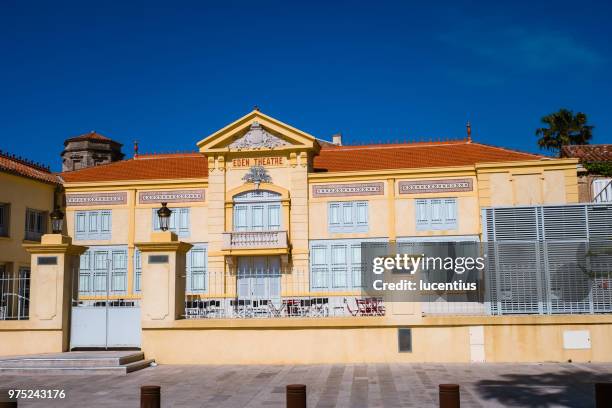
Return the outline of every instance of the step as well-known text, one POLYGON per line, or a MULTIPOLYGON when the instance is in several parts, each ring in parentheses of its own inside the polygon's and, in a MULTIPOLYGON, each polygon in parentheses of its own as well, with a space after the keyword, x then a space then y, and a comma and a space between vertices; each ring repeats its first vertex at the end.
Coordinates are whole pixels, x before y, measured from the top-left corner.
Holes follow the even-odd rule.
POLYGON ((0 359, 0 368, 71 368, 112 367, 117 367, 131 363, 140 361, 144 359, 144 352, 133 351, 131 352, 75 352, 46 354, 31 356, 8 357, 0 359))
POLYGON ((137 371, 148 367, 155 361, 152 359, 147 359, 133 362, 119 366, 110 366, 106 367, 102 366, 84 367, 0 367, 0 374, 9 375, 103 375, 124 376, 131 372, 137 371))

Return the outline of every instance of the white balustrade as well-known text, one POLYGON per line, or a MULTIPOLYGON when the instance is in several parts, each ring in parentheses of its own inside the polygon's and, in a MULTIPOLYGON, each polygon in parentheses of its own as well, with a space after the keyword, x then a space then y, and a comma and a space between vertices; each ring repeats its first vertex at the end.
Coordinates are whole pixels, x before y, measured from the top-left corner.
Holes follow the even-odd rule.
POLYGON ((287 247, 287 231, 239 231, 237 232, 228 232, 224 233, 224 249, 237 249, 260 248, 283 248, 287 247))

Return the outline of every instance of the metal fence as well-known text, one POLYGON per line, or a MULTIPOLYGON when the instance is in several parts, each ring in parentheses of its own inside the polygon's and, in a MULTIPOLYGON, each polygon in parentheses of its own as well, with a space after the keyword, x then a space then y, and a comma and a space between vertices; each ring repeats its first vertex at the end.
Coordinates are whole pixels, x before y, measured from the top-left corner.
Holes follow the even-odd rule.
MULTIPOLYGON (((236 272, 207 271, 205 275, 206 289, 197 293, 186 292, 185 318, 290 318, 361 317, 382 316, 386 314, 384 302, 379 298, 362 296, 360 288, 347 284, 348 275, 340 280, 342 284, 332 288, 318 289, 311 286, 309 271, 273 269, 249 269, 236 272)), ((328 277, 340 283, 339 276, 342 270, 328 277)))
POLYGON ((30 278, 30 271, 26 269, 20 269, 17 273, 0 271, 0 320, 27 320, 29 316, 30 278))
POLYGON ((549 314, 612 313, 612 205, 579 204, 571 205, 492 208, 483 210, 483 227, 488 264, 486 278, 488 311, 492 314, 549 314))

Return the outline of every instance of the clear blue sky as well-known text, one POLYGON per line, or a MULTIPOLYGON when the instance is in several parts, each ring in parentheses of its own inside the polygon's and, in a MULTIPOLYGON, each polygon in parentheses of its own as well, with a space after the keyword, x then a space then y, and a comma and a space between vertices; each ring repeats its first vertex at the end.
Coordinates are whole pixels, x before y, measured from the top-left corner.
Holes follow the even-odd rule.
POLYGON ((191 1, 101 2, 12 1, 0 0, 0 148, 59 168, 63 139, 94 129, 125 144, 124 151, 131 156, 133 139, 140 140, 141 152, 193 150, 198 140, 260 105, 262 111, 323 139, 340 130, 349 143, 436 137, 463 138, 466 120, 471 120, 476 141, 537 152, 535 132, 541 116, 563 107, 585 112, 596 129, 594 143, 612 143, 611 6, 605 2, 516 2, 503 6, 490 1, 454 2, 222 2, 191 1))

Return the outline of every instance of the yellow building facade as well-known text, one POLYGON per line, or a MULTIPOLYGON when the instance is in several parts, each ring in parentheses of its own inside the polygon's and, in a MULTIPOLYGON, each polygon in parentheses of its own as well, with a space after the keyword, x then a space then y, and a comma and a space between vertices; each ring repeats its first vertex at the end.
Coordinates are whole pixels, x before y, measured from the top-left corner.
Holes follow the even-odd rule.
MULTIPOLYGON (((367 316, 359 313, 359 250, 362 242, 480 242, 483 238, 482 208, 505 206, 562 205, 578 203, 577 160, 554 159, 476 143, 470 139, 390 145, 345 146, 321 140, 256 110, 197 142, 197 153, 136 156, 132 159, 60 174, 65 196, 65 232, 75 246, 84 248, 77 268, 73 266, 71 290, 73 319, 76 307, 114 302, 133 306, 140 313, 138 346, 160 363, 293 363, 451 361, 610 361, 611 315, 499 316, 430 316, 417 304, 391 304, 367 316), (589 332, 590 348, 568 349, 563 345, 566 332, 589 332), (169 236, 162 234, 156 212, 164 202, 172 211, 169 236), (400 350, 400 329, 410 329, 410 350, 400 350)), ((11 341, 0 352, 7 355, 19 349, 19 324, 11 331, 11 341)), ((65 348, 68 336, 75 338, 75 325, 63 327, 65 348)))

